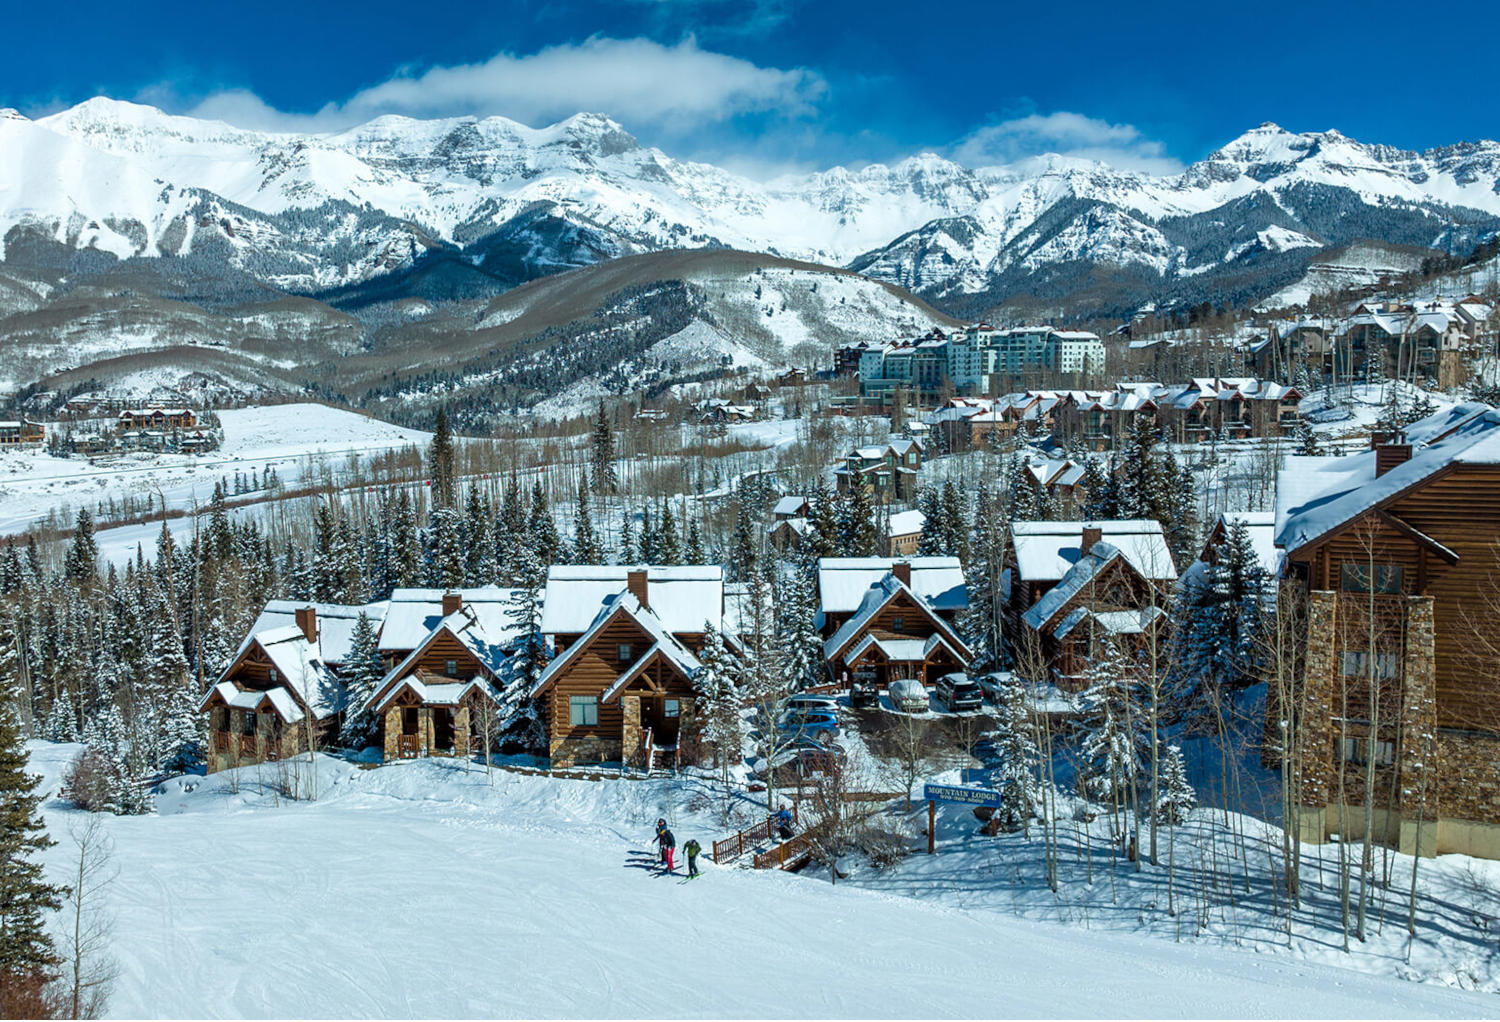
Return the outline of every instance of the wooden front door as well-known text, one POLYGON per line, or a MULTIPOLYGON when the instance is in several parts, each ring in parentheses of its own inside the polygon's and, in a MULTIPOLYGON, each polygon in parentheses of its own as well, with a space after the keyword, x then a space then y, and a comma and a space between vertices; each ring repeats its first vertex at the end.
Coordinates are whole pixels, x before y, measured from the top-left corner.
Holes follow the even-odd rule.
POLYGON ((419 709, 414 706, 407 706, 402 708, 401 733, 398 737, 398 754, 400 758, 417 758, 420 754, 420 737, 419 730, 420 722, 419 709))
POLYGON ((450 753, 455 749, 454 710, 450 707, 434 707, 432 711, 434 732, 433 738, 435 751, 450 753))
POLYGON ((675 696, 641 696, 641 715, 643 735, 649 727, 652 743, 658 747, 675 746, 678 740, 682 702, 675 696))

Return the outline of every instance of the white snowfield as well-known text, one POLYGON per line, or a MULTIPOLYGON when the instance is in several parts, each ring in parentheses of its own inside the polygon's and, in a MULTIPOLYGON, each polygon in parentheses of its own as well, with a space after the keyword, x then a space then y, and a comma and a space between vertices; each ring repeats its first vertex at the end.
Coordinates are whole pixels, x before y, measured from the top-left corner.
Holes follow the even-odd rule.
MULTIPOLYGON (((79 508, 110 499, 165 500, 169 509, 183 509, 208 503, 215 482, 239 472, 258 476, 269 465, 288 489, 314 480, 325 471, 335 477, 346 467, 350 455, 366 456, 414 445, 425 446, 431 435, 360 414, 313 403, 295 403, 219 411, 225 439, 221 449, 203 456, 137 453, 110 459, 56 458, 42 449, 10 450, 0 453, 0 535, 21 532, 56 509, 71 519, 79 508)), ((117 560, 133 556, 137 539, 151 547, 160 529, 159 523, 100 533, 101 549, 106 557, 117 560)), ((191 521, 179 518, 173 525, 191 531, 191 521)))
MULTIPOLYGON (((666 815, 680 846, 695 837, 707 848, 721 831, 710 808, 688 813, 698 781, 570 781, 497 772, 491 787, 482 771, 448 761, 415 761, 365 771, 326 757, 317 764, 324 796, 316 802, 278 803, 247 768, 235 795, 226 775, 168 781, 156 817, 105 818, 120 876, 108 895, 120 974, 109 1009, 115 1017, 1143 1017, 1466 1017, 1496 1013, 1495 999, 1263 955, 1089 932, 785 874, 704 866, 705 877, 687 884, 644 869, 653 821, 666 815)), ((59 842, 46 856, 60 872, 70 853, 67 825, 81 814, 50 800, 46 817, 59 842)), ((35 743, 31 760, 52 791, 74 747, 35 743)))

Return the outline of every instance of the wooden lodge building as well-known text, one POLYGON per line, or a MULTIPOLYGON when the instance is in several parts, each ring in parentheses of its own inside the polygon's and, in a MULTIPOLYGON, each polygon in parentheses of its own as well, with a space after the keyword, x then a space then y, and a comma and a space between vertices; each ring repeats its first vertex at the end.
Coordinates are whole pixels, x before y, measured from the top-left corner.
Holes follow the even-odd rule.
POLYGON ((723 573, 719 566, 556 566, 549 569, 540 630, 553 646, 553 657, 530 694, 540 705, 550 760, 555 767, 587 763, 619 763, 649 767, 666 763, 688 763, 696 759, 695 691, 692 680, 709 626, 722 632, 731 646, 737 641, 734 615, 726 613, 723 573))
MULTIPOLYGON (((1363 835, 1365 770, 1375 771, 1375 801, 1370 823, 1379 839, 1424 856, 1454 852, 1500 859, 1500 660, 1492 634, 1500 592, 1500 410, 1469 403, 1429 416, 1395 437, 1376 436, 1369 451, 1347 458, 1293 458, 1284 472, 1278 503, 1276 543, 1284 553, 1283 574, 1306 594, 1307 642, 1299 704, 1291 709, 1300 773, 1300 837, 1318 843, 1337 833, 1363 835), (1346 795, 1339 806, 1339 773, 1346 795)), ((1273 706, 1268 712, 1268 750, 1284 744, 1277 723, 1287 711, 1273 706)))
POLYGON ((1177 581, 1177 571, 1159 523, 1152 520, 1103 520, 1088 522, 1012 522, 1003 585, 1007 591, 1012 651, 1019 662, 1034 657, 1050 672, 1053 681, 1063 690, 1078 690, 1084 670, 1106 641, 1115 645, 1116 653, 1129 654, 1166 628, 1171 588, 1177 581))
POLYGON ((819 601, 818 624, 825 639, 823 656, 831 678, 842 684, 857 682, 883 687, 899 678, 913 678, 926 684, 946 673, 966 668, 973 654, 959 636, 955 621, 968 604, 967 590, 960 562, 954 557, 914 557, 907 559, 885 558, 822 558, 818 566, 819 601))

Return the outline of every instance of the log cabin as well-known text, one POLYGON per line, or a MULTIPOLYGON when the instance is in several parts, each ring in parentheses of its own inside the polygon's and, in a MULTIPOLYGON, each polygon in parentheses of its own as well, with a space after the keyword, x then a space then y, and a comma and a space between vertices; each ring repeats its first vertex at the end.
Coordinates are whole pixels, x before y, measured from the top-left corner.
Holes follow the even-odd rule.
MULTIPOLYGON (((517 632, 487 620, 460 592, 442 593, 439 617, 422 638, 388 670, 363 707, 378 721, 378 744, 386 762, 429 756, 469 756, 477 714, 483 710, 499 711, 501 700, 502 675, 517 632)), ((393 611, 402 603, 421 606, 423 600, 392 601, 393 611)))
POLYGON ((1266 759, 1274 764, 1286 740, 1279 721, 1291 719, 1300 806, 1295 825, 1302 840, 1320 843, 1336 833, 1371 836, 1411 854, 1430 855, 1455 852, 1500 859, 1500 670, 1491 640, 1500 604, 1500 413, 1486 405, 1465 403, 1408 425, 1404 434, 1373 436, 1370 450, 1345 458, 1292 457, 1283 471, 1278 503, 1276 543, 1283 553, 1283 576, 1306 601, 1306 645, 1291 708, 1275 692, 1269 693, 1266 759), (1367 821, 1363 796, 1368 770, 1374 771, 1374 801, 1367 821))
POLYGON ((685 764, 694 761, 696 739, 694 674, 701 665, 697 658, 710 625, 735 641, 725 610, 723 572, 719 566, 553 566, 549 570, 540 629, 553 647, 553 657, 530 693, 542 713, 549 758, 554 766, 601 763, 645 766, 685 764))
POLYGON ((897 561, 864 591, 856 608, 824 642, 823 655, 830 675, 844 685, 882 688, 899 679, 915 679, 925 686, 946 673, 964 670, 974 655, 948 620, 943 617, 928 599, 914 591, 912 565, 905 561, 897 561))
POLYGON ((1011 522, 1002 587, 1007 593, 1007 614, 1016 655, 1042 658, 1036 669, 1044 665, 1060 688, 1074 689, 1099 640, 1109 637, 1125 647, 1145 642, 1163 625, 1157 611, 1168 604, 1167 595, 1177 579, 1177 571, 1160 524, 1150 519, 1071 522, 1011 522))
POLYGON ((208 772, 249 764, 286 758, 304 750, 309 737, 321 743, 337 733, 346 701, 345 687, 337 672, 348 657, 353 630, 361 613, 379 626, 388 605, 382 602, 361 606, 304 603, 277 600, 268 602, 224 671, 199 703, 199 712, 208 714, 209 744, 205 759, 208 772))
POLYGON ((867 593, 888 576, 900 570, 905 585, 929 610, 950 627, 955 625, 959 616, 968 606, 968 592, 961 563, 957 557, 935 556, 912 557, 820 558, 818 564, 818 608, 815 622, 825 640, 830 638, 860 610, 867 593))

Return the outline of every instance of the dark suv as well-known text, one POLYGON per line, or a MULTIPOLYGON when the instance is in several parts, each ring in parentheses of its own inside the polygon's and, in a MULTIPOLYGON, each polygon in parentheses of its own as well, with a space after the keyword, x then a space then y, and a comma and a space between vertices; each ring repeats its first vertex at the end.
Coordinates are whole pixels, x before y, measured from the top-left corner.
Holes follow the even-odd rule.
POLYGON ((981 709, 983 704, 983 690, 963 672, 954 672, 940 677, 934 687, 934 692, 949 712, 961 712, 981 709))

